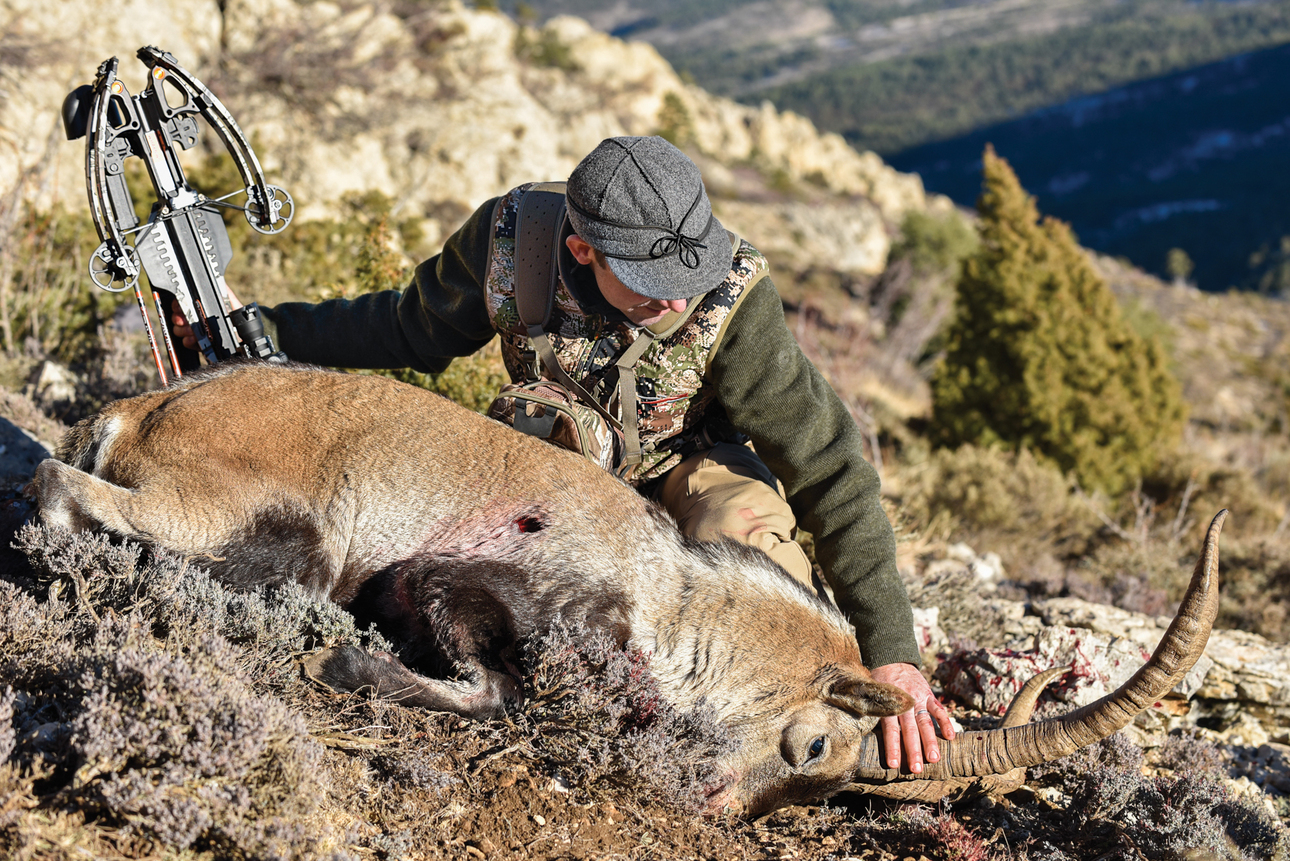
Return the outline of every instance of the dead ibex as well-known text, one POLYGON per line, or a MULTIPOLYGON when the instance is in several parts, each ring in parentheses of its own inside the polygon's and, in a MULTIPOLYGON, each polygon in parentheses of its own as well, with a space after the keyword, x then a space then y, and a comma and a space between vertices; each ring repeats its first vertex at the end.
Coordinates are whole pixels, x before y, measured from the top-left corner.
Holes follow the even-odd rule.
MULTIPOLYGON (((586 622, 647 653, 664 697, 679 708, 707 705, 740 743, 708 803, 750 814, 867 785, 916 778, 879 765, 875 722, 910 707, 904 692, 871 680, 846 619, 756 551, 735 544, 703 545, 684 540, 668 517, 625 485, 584 460, 463 409, 438 396, 379 377, 347 375, 300 366, 248 364, 188 376, 173 388, 117 402, 69 431, 56 460, 42 462, 34 480, 42 517, 48 524, 98 529, 207 560, 216 576, 243 587, 293 579, 345 606, 372 591, 436 653, 452 681, 415 674, 400 664, 350 647, 323 653, 309 663, 316 678, 341 688, 371 687, 411 704, 474 716, 495 715, 522 696, 512 651, 517 640, 545 631, 556 618, 586 622)), ((1182 610, 1149 663, 1120 690, 1066 718, 941 741, 942 761, 925 767, 934 790, 1062 756, 1115 731, 1175 685, 1203 650, 1217 604, 1217 539, 1222 514, 1215 519, 1182 610)))

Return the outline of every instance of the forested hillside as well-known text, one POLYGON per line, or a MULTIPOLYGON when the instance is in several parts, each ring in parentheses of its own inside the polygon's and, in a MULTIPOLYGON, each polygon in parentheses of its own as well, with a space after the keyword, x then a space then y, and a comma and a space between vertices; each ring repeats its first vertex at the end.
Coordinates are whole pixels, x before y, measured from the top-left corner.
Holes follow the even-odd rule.
POLYGON ((920 173, 929 189, 948 194, 963 205, 972 205, 978 194, 981 154, 988 142, 1011 162, 1026 186, 1038 194, 1045 210, 1072 223, 1083 244, 1130 261, 1163 277, 1185 277, 1208 291, 1237 287, 1281 295, 1290 287, 1286 245, 1290 245, 1290 178, 1285 169, 1290 153, 1290 46, 1283 46, 1078 99, 946 141, 916 147, 891 157, 895 167, 920 173), (1194 271, 1168 271, 1167 257, 1177 247, 1196 265, 1194 271))
POLYGON ((812 0, 740 4, 724 1, 642 3, 600 0, 510 0, 501 4, 523 18, 573 11, 630 39, 648 40, 700 84, 751 102, 768 99, 780 109, 799 112, 861 149, 871 149, 967 208, 976 202, 982 147, 992 142, 1052 214, 1071 222, 1083 243, 1165 277, 1184 277, 1210 291, 1235 287, 1280 295, 1290 284, 1290 219, 1285 214, 1285 156, 1290 134, 1290 53, 1290 0, 1215 2, 1063 0, 1048 3, 986 0, 812 0))
POLYGON ((1290 1, 1184 2, 1177 0, 1062 0, 1053 3, 1036 0, 817 0, 741 3, 725 0, 630 2, 603 0, 502 0, 501 7, 522 17, 574 13, 621 37, 650 41, 678 68, 709 90, 754 102, 765 99, 813 118, 822 128, 843 133, 854 146, 887 154, 928 141, 946 138, 1066 99, 1290 41, 1290 1))

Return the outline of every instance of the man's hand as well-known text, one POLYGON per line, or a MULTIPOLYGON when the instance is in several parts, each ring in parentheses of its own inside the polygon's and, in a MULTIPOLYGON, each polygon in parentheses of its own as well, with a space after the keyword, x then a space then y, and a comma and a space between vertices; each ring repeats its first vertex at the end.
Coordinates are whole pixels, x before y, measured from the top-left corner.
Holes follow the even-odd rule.
POLYGON ((901 761, 902 742, 910 773, 922 773, 924 761, 939 762, 940 754, 936 731, 937 725, 946 739, 953 739, 955 734, 948 712, 937 700, 930 687, 917 668, 911 664, 897 663, 872 669, 872 675, 876 681, 894 685, 914 697, 914 708, 900 715, 881 719, 880 730, 887 767, 898 768, 901 761))
MULTIPOLYGON (((186 319, 177 300, 172 302, 171 308, 174 338, 181 342, 184 347, 190 350, 196 350, 198 345, 190 323, 186 319)), ((232 290, 228 288, 227 293, 230 304, 230 310, 235 310, 242 307, 242 303, 237 299, 232 290)))

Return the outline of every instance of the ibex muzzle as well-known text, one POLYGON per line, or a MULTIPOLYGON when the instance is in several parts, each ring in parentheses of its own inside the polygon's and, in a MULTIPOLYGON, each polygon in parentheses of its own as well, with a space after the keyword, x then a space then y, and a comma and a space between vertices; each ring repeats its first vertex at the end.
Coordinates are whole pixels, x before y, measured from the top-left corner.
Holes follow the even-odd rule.
MULTIPOLYGON (((709 796, 710 806, 753 814, 786 804, 820 799, 858 782, 909 778, 878 767, 873 729, 879 717, 904 712, 911 699, 895 687, 876 683, 861 662, 852 629, 840 613, 792 579, 760 552, 737 544, 704 545, 684 539, 667 516, 614 478, 582 459, 463 409, 438 396, 384 378, 255 363, 219 366, 168 389, 119 402, 70 430, 55 460, 41 463, 34 482, 43 518, 47 524, 101 530, 210 561, 214 575, 243 588, 293 579, 343 605, 378 592, 386 615, 405 624, 445 670, 434 679, 352 647, 324 652, 307 663, 314 678, 348 690, 371 687, 402 702, 481 718, 496 715, 522 698, 513 646, 562 619, 604 630, 647 654, 664 697, 681 709, 705 704, 738 740, 738 749, 723 766, 729 780, 709 796)), ((1203 649, 1217 601, 1216 546, 1219 515, 1182 612, 1149 665, 1122 689, 1074 718, 1005 730, 1030 732, 1021 762, 1008 758, 1020 745, 972 733, 927 771, 938 780, 1002 772, 1070 752, 1117 729, 1175 684, 1203 649)))

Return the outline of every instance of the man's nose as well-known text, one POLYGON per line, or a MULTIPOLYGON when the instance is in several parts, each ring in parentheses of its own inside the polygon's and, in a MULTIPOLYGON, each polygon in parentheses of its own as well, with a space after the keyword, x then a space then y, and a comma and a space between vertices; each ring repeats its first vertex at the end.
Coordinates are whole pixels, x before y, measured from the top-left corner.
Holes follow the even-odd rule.
POLYGON ((662 300, 660 304, 669 311, 673 311, 679 313, 684 311, 687 307, 688 301, 684 299, 678 300, 662 300))

